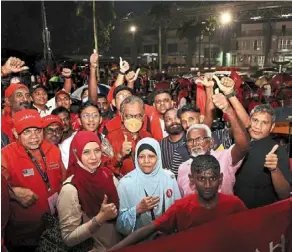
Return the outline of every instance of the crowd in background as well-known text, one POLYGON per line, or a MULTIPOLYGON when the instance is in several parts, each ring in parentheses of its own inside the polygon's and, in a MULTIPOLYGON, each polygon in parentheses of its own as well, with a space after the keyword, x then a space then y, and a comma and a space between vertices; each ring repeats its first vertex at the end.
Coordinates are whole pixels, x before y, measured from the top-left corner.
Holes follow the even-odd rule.
MULTIPOLYGON (((149 79, 139 73, 140 69, 133 70, 129 64, 121 59, 114 75, 108 71, 100 78, 107 78, 110 88, 102 93, 101 81, 97 77, 98 55, 94 53, 90 57, 90 63, 82 78, 87 80, 76 85, 77 79, 72 77, 76 67, 57 69, 63 85, 61 89, 54 88, 45 75, 22 82, 21 78, 10 77, 29 69, 21 59, 10 57, 1 69, 1 76, 8 79, 4 91, 1 122, 1 140, 2 248, 11 251, 67 251, 102 251, 113 250, 147 240, 155 239, 191 228, 224 216, 271 204, 289 197, 292 180, 291 173, 292 165, 287 141, 276 141, 272 136, 276 120, 275 109, 269 104, 256 104, 248 109, 243 105, 243 98, 239 96, 236 80, 228 77, 219 78, 211 74, 200 75, 192 82, 182 86, 175 92, 165 89, 149 90, 149 79), (70 95, 78 88, 83 86, 78 102, 70 95), (218 121, 225 122, 218 127, 218 121)), ((276 106, 284 110, 291 104, 291 97, 286 97, 276 106)), ((162 74, 160 81, 164 81, 162 74)))

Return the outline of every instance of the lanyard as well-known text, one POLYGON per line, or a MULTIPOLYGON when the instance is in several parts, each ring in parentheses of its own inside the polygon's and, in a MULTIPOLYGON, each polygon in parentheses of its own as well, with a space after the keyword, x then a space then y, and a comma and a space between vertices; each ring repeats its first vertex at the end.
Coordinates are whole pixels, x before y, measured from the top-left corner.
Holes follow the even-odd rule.
POLYGON ((46 185, 48 189, 48 191, 51 191, 51 187, 49 179, 46 171, 47 169, 46 162, 46 158, 41 148, 39 149, 42 157, 43 163, 44 161, 45 166, 44 173, 41 168, 37 162, 34 156, 26 149, 25 148, 26 152, 31 160, 34 164, 42 178, 46 185))

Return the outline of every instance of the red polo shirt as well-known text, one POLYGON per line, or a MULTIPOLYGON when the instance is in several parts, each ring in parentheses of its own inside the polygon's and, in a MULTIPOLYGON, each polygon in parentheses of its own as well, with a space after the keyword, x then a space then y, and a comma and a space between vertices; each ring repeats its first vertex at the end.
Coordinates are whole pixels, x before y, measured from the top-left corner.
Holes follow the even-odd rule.
POLYGON ((176 230, 180 232, 199 225, 213 220, 222 217, 235 213, 242 211, 247 210, 247 209, 243 202, 237 197, 233 195, 227 195, 218 193, 218 204, 215 208, 210 210, 203 208, 200 204, 198 200, 197 194, 193 194, 176 201, 167 211, 153 222, 157 230, 167 234, 174 232, 176 230))
POLYGON ((65 170, 61 158, 60 150, 55 146, 43 140, 41 147, 46 159, 46 165, 45 165, 39 152, 34 155, 39 165, 44 169, 47 167, 47 173, 51 186, 51 190, 50 192, 34 164, 25 151, 24 147, 17 142, 8 145, 1 150, 2 169, 2 173, 5 177, 11 186, 27 188, 33 191, 39 198, 33 205, 27 208, 22 207, 17 201, 11 201, 11 216, 10 221, 7 227, 7 241, 16 246, 27 245, 35 245, 42 231, 42 223, 41 218, 44 213, 50 213, 48 198, 54 194, 60 191, 62 182, 65 177, 65 170))

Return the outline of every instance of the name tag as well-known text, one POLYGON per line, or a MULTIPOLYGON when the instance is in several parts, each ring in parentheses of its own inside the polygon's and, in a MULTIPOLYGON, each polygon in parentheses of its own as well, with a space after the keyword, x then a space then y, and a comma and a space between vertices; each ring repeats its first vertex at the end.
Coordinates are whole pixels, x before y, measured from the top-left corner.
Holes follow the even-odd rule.
POLYGON ((33 176, 34 175, 34 171, 32 167, 31 169, 23 169, 22 172, 23 176, 26 177, 33 176))
POLYGON ((50 170, 59 169, 60 167, 59 163, 55 162, 52 162, 48 164, 48 169, 50 170))

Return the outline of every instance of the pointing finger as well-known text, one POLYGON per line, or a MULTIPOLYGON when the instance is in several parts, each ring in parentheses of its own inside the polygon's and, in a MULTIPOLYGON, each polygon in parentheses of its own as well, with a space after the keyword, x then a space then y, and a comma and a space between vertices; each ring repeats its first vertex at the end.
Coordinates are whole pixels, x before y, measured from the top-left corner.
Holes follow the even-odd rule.
POLYGON ((274 154, 277 149, 278 149, 279 145, 277 143, 268 154, 268 155, 273 154, 274 154))
POLYGON ((123 63, 121 56, 120 58, 120 65, 122 65, 122 61, 123 63))

